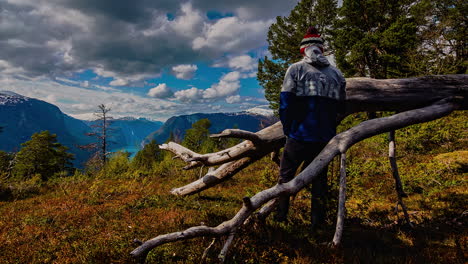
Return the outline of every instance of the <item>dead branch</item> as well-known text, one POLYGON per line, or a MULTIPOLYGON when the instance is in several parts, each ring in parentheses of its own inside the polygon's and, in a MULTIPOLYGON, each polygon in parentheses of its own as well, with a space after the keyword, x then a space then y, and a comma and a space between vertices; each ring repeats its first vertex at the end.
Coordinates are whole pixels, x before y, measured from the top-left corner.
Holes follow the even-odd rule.
POLYGON ((237 129, 227 129, 225 130, 219 134, 216 134, 210 135, 210 137, 215 138, 223 138, 227 137, 232 138, 238 138, 253 141, 251 142, 255 142, 259 140, 259 136, 255 133, 248 131, 237 129))
POLYGON ((154 248, 160 245, 176 241, 185 240, 197 237, 207 236, 216 237, 226 236, 237 230, 255 211, 268 202, 282 194, 294 195, 310 183, 328 164, 335 156, 346 152, 349 147, 366 138, 376 135, 405 127, 409 125, 430 121, 447 115, 460 107, 460 101, 453 98, 449 98, 436 102, 435 104, 425 107, 400 113, 387 117, 379 118, 366 121, 348 130, 337 135, 330 141, 316 158, 298 175, 292 180, 286 183, 278 184, 271 188, 262 191, 250 198, 248 203, 245 203, 233 218, 215 227, 199 226, 192 227, 184 231, 161 235, 147 241, 131 252, 131 255, 137 259, 144 260, 149 252, 154 248))
POLYGON ((340 162, 340 171, 339 194, 339 198, 336 228, 332 243, 334 246, 338 246, 341 242, 342 235, 344 227, 344 223, 346 211, 345 203, 346 197, 346 154, 342 152, 340 162))
POLYGON ((285 138, 282 131, 282 127, 280 122, 252 134, 255 134, 258 139, 254 142, 249 140, 244 141, 228 149, 214 153, 200 154, 194 152, 176 143, 170 142, 159 147, 168 150, 174 153, 190 164, 184 168, 193 168, 203 165, 207 166, 222 165, 213 171, 208 172, 205 176, 187 185, 171 190, 171 193, 177 195, 189 195, 197 193, 220 183, 230 178, 246 167, 270 153, 279 150, 284 144, 285 138))
POLYGON ((398 201, 396 207, 396 213, 398 217, 398 205, 401 205, 402 210, 406 221, 409 226, 412 227, 412 224, 409 218, 409 214, 408 213, 405 205, 403 201, 403 197, 408 197, 408 195, 404 192, 400 176, 398 170, 398 168, 396 160, 396 148, 395 135, 395 131, 390 131, 389 134, 389 159, 392 171, 392 174, 394 178, 395 182, 395 186, 397 194, 398 201))

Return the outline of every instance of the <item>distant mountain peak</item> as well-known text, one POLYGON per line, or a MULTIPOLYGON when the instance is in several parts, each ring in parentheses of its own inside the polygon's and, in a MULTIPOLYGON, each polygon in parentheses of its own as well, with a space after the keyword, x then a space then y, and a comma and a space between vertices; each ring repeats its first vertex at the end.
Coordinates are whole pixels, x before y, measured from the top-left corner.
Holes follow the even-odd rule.
POLYGON ((272 109, 270 109, 268 105, 261 105, 263 106, 259 106, 245 110, 245 112, 252 114, 259 115, 261 115, 269 117, 274 116, 274 113, 272 109))
POLYGON ((12 105, 24 102, 29 100, 31 98, 26 97, 10 91, 0 91, 0 105, 12 105))

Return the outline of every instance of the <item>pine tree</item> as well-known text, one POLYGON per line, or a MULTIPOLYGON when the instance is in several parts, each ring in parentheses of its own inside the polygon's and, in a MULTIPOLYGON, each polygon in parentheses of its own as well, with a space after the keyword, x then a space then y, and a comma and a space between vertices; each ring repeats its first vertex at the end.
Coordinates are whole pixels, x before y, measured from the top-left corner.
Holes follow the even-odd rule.
POLYGON ((69 169, 71 165, 70 161, 73 159, 73 155, 67 152, 68 148, 57 142, 57 136, 47 131, 41 131, 43 132, 33 134, 30 140, 22 144, 22 147, 15 157, 15 164, 13 168, 13 173, 17 179, 27 179, 37 174, 41 175, 42 180, 46 180, 56 173, 69 169))
POLYGON ((331 34, 332 26, 336 18, 337 6, 337 1, 333 0, 301 0, 291 12, 288 17, 277 17, 275 23, 271 25, 268 33, 267 40, 269 45, 268 49, 272 56, 271 59, 265 56, 264 59, 259 60, 257 78, 260 84, 265 90, 265 98, 269 101, 270 107, 276 111, 279 107, 279 95, 284 76, 287 69, 290 64, 300 60, 302 56, 299 51, 300 43, 309 26, 315 26, 319 31, 326 41, 325 46, 331 34))
POLYGON ((8 171, 10 168, 10 164, 13 158, 12 155, 4 151, 0 151, 0 174, 8 172, 8 171))
POLYGON ((332 45, 335 50, 335 54, 337 65, 347 77, 360 76, 368 76, 372 78, 395 78, 412 76, 415 74, 408 66, 407 56, 414 52, 419 45, 419 41, 416 33, 420 23, 411 11, 418 4, 409 0, 394 0, 390 1, 374 0, 347 0, 339 10, 339 17, 334 26, 332 45))
POLYGON ((418 27, 418 37, 421 44, 418 48, 416 52, 412 53, 408 57, 411 69, 419 75, 442 74, 466 74, 468 65, 466 42, 468 31, 468 18, 466 14, 468 11, 468 4, 466 1, 454 0, 439 0, 437 1, 423 0, 420 3, 412 8, 413 15, 419 19, 421 26, 418 27))
POLYGON ((136 168, 150 169, 151 167, 154 163, 162 160, 163 156, 160 149, 159 148, 157 142, 153 139, 152 141, 144 146, 143 149, 138 152, 135 156, 132 161, 132 165, 136 168))
POLYGON ((182 140, 182 145, 192 150, 197 152, 204 151, 208 151, 215 145, 213 139, 209 138, 209 129, 211 126, 211 122, 207 119, 201 119, 196 122, 192 124, 192 128, 186 130, 186 132, 183 142, 182 140))

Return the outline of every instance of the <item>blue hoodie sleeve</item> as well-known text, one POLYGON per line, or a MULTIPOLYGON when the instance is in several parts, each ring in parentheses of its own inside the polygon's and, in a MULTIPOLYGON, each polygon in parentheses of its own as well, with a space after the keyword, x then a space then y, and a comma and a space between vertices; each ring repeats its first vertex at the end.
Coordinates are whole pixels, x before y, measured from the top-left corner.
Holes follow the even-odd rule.
POLYGON ((279 112, 281 123, 282 121, 284 135, 288 137, 290 133, 294 115, 294 107, 295 103, 294 102, 296 98, 296 82, 294 76, 293 77, 295 70, 291 67, 289 67, 284 78, 282 89, 280 95, 280 103, 279 112))
POLYGON ((294 93, 290 92, 281 92, 280 95, 280 107, 279 111, 280 119, 282 123, 283 127, 283 131, 285 136, 289 136, 290 132, 291 132, 291 128, 293 121, 293 117, 294 111, 293 109, 296 96, 294 93))

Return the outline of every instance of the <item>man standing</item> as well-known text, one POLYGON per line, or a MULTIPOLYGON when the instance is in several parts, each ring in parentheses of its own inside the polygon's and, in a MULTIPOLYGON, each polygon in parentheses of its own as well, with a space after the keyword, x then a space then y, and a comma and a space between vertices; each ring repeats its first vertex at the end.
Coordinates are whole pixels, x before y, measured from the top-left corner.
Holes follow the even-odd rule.
MULTIPOLYGON (((323 53, 323 39, 315 28, 311 26, 301 42, 300 51, 304 56, 302 60, 291 65, 286 72, 280 96, 280 108, 279 112, 284 132, 287 139, 281 160, 280 169, 279 183, 286 183, 294 177, 299 166, 303 163, 303 169, 316 157, 332 137, 336 135, 337 116, 340 110, 344 106, 345 94, 345 80, 340 71, 331 65, 323 53)), ((312 206, 311 213, 312 229, 323 223, 325 219, 325 201, 327 190, 327 167, 314 180, 312 184, 312 206)), ((289 205, 289 195, 281 195, 279 199, 278 211, 275 217, 277 221, 286 221, 289 205)))

